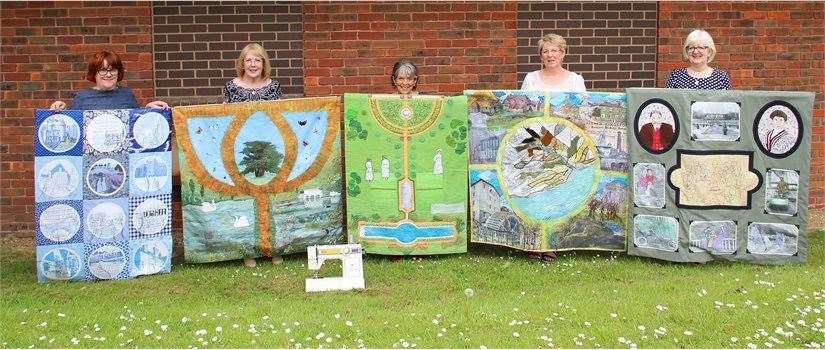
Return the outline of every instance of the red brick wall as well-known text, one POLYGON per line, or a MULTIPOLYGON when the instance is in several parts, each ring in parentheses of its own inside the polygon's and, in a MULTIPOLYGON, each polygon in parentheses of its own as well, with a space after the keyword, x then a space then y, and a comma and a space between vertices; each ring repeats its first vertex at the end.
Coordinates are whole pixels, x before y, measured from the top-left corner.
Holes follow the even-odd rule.
POLYGON ((520 85, 527 73, 541 68, 537 45, 541 35, 552 33, 563 36, 569 48, 565 57, 566 68, 582 75, 589 90, 608 90, 621 91, 627 87, 653 87, 655 83, 657 5, 655 1, 639 2, 526 2, 518 4, 518 72, 520 85))
POLYGON ((681 49, 684 39, 689 32, 696 28, 703 28, 713 36, 718 52, 712 66, 730 71, 734 88, 742 90, 766 90, 811 91, 816 93, 813 117, 813 133, 811 175, 809 202, 812 208, 825 208, 825 2, 814 2, 770 3, 692 2, 659 2, 658 86, 663 86, 671 70, 684 66, 681 49))
POLYGON ((305 96, 337 94, 348 92, 392 92, 389 77, 392 65, 400 57, 407 57, 413 60, 419 68, 419 91, 427 93, 459 94, 465 89, 516 88, 516 40, 517 4, 513 2, 357 2, 309 3, 303 4, 304 38, 305 96))
POLYGON ((2 38, 0 53, 0 65, 2 101, 0 115, 0 207, 0 232, 31 235, 34 229, 33 124, 35 108, 46 108, 55 99, 71 100, 75 91, 91 86, 85 79, 86 59, 94 52, 104 48, 117 52, 125 62, 127 73, 124 82, 133 88, 141 103, 147 103, 153 96, 153 71, 150 3, 146 2, 0 2, 0 34, 2 38))
POLYGON ((157 1, 152 3, 155 58, 156 94, 176 105, 222 102, 224 84, 236 76, 235 61, 241 49, 251 41, 261 43, 268 53, 272 67, 272 77, 279 81, 285 94, 299 97, 303 94, 302 27, 301 5, 296 3, 249 1, 157 1))
MULTIPOLYGON (((232 40, 270 40, 278 58, 289 60, 289 69, 275 74, 289 76, 291 93, 300 95, 298 78, 296 50, 303 40, 304 95, 313 96, 357 92, 391 92, 388 76, 392 65, 399 57, 411 57, 421 68, 420 92, 454 94, 466 89, 517 88, 518 74, 534 69, 528 50, 538 31, 563 30, 583 52, 574 52, 583 62, 570 62, 591 81, 594 89, 607 89, 617 81, 649 87, 652 62, 648 61, 653 3, 583 2, 578 3, 452 2, 327 2, 285 3, 225 2, 212 9, 188 2, 0 2, 0 98, 0 234, 15 233, 31 236, 34 226, 32 156, 33 111, 58 99, 70 100, 74 92, 91 85, 83 79, 88 55, 103 48, 118 52, 126 60, 127 80, 143 104, 153 98, 155 82, 166 79, 184 84, 186 74, 198 75, 200 70, 188 70, 170 57, 179 47, 155 40, 175 38, 175 30, 194 34, 198 15, 211 22, 218 16, 231 22, 248 15, 249 23, 232 23, 233 27, 213 27, 221 35, 219 44, 210 48, 208 39, 179 42, 180 50, 193 54, 195 61, 211 60, 212 51, 220 51, 220 62, 235 56, 232 40), (612 71, 596 62, 584 62, 592 47, 593 55, 614 55, 596 50, 611 50, 630 55, 630 66, 623 67, 615 56, 618 70, 612 71), (154 24, 170 32, 153 34, 153 7, 159 22, 154 24), (300 11, 303 33, 300 37, 293 36, 299 24, 295 11, 300 11), (276 16, 266 24, 255 16, 276 16), (627 20, 634 31, 621 31, 627 20), (153 48, 166 56, 153 58, 153 48), (158 81, 152 66, 158 64, 158 81), (267 38, 272 33, 286 37, 267 38), (205 48, 195 42, 207 41, 205 48)), ((694 27, 705 27, 715 36, 720 53, 714 65, 731 72, 736 89, 816 91, 814 114, 811 207, 825 208, 825 21, 825 2, 761 3, 659 2, 656 80, 661 87, 671 69, 683 66, 680 51, 683 38, 694 27)), ((188 86, 189 96, 165 86, 166 98, 179 100, 215 99, 215 87, 227 77, 207 77, 210 84, 188 86)), ((177 233, 181 223, 177 214, 174 223, 177 233)), ((222 76, 229 67, 218 67, 222 76)))

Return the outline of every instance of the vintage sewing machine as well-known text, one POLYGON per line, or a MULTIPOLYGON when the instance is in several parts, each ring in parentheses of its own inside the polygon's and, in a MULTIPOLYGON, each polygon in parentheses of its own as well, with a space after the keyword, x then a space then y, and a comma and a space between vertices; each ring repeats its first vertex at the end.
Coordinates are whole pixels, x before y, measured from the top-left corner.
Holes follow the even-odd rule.
POLYGON ((363 251, 360 244, 346 244, 342 245, 319 245, 307 247, 308 269, 314 271, 314 277, 306 279, 305 287, 307 292, 314 292, 338 290, 365 289, 365 283, 363 273, 362 257, 363 251), (318 278, 318 273, 326 260, 341 260, 342 264, 342 277, 332 277, 318 278))

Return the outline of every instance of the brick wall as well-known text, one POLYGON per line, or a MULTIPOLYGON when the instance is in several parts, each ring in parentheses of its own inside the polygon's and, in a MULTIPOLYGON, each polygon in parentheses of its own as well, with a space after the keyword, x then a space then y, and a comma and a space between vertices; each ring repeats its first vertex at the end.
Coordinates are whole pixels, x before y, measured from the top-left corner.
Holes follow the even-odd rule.
POLYGON ((538 52, 538 40, 543 34, 554 33, 565 37, 568 47, 565 63, 567 69, 583 75, 588 89, 613 90, 629 87, 654 87, 656 67, 656 46, 657 2, 526 2, 518 4, 518 76, 519 86, 527 73, 541 68, 538 52))
POLYGON ((303 81, 301 4, 294 2, 236 2, 169 1, 153 3, 153 19, 156 79, 156 94, 174 105, 222 102, 222 89, 225 83, 236 76, 235 63, 241 49, 250 42, 258 42, 267 50, 273 70, 272 77, 281 83, 286 95, 301 96, 303 92, 303 81))
POLYGON ((516 88, 516 3, 512 2, 398 2, 314 3, 308 2, 303 5, 304 27, 305 94, 309 96, 336 94, 347 92, 388 92, 392 90, 389 79, 392 64, 400 57, 410 57, 419 67, 419 91, 430 93, 460 93, 465 89, 516 88))
MULTIPOLYGON (((684 65, 680 53, 683 37, 694 27, 705 27, 715 36, 720 53, 714 65, 730 71, 737 89, 816 91, 810 206, 825 209, 825 35, 823 31, 825 8, 824 2, 775 3, 615 2, 306 2, 196 2, 0 2, 0 75, 0 234, 33 235, 33 111, 58 99, 70 100, 75 91, 90 86, 84 79, 87 56, 102 48, 118 52, 125 59, 128 72, 125 81, 145 104, 156 95, 174 105, 220 101, 220 89, 233 75, 232 61, 247 41, 263 42, 275 62, 275 74, 291 96, 315 96, 352 92, 391 92, 388 76, 392 65, 399 57, 411 57, 421 68, 420 92, 454 94, 466 89, 517 88, 525 73, 539 68, 534 44, 542 33, 553 32, 566 36, 571 47, 567 59, 569 69, 583 74, 591 90, 609 90, 629 86, 662 86, 670 70, 684 65)), ((179 208, 175 202, 175 233, 180 231, 179 208)))
POLYGON ((810 91, 815 92, 810 193, 810 207, 825 209, 825 28, 825 2, 757 3, 703 2, 699 3, 679 2, 661 2, 659 6, 658 71, 658 86, 663 86, 671 70, 685 66, 681 52, 683 41, 687 34, 695 28, 703 28, 713 35, 718 52, 712 66, 730 71, 733 87, 742 90, 771 90, 810 91))
POLYGON ((71 100, 75 91, 92 86, 85 79, 86 59, 101 48, 117 52, 124 61, 127 72, 124 82, 134 90, 141 103, 147 103, 153 96, 150 4, 146 2, 0 2, 0 33, 2 37, 0 59, 2 101, 0 105, 0 194, 0 233, 17 232, 31 236, 34 228, 33 135, 33 117, 35 108, 47 108, 55 99, 71 100))

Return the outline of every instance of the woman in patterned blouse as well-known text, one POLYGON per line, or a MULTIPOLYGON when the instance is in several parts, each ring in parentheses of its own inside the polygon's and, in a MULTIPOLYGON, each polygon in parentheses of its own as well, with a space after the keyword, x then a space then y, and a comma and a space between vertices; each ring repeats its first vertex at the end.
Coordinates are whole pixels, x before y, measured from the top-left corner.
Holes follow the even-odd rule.
POLYGON ((224 88, 224 102, 228 103, 235 102, 278 100, 283 95, 280 85, 277 81, 270 78, 271 66, 267 53, 262 46, 256 43, 250 43, 243 48, 236 62, 236 69, 237 77, 227 82, 224 88))
POLYGON ((691 32, 687 37, 683 46, 683 55, 689 64, 687 68, 681 68, 673 71, 667 81, 665 88, 710 90, 728 90, 732 88, 729 76, 725 70, 711 68, 709 64, 714 58, 717 51, 713 40, 710 34, 703 30, 698 29, 691 32))
MULTIPOLYGON (((236 62, 236 69, 237 77, 227 82, 224 88, 224 103, 255 101, 263 101, 276 100, 281 98, 283 93, 278 82, 270 78, 271 66, 267 53, 262 46, 256 43, 250 43, 243 48, 236 62)), ((252 257, 244 257, 244 265, 248 267, 256 267, 256 260, 252 257)), ((272 261, 275 264, 282 262, 282 257, 273 254, 272 261)))

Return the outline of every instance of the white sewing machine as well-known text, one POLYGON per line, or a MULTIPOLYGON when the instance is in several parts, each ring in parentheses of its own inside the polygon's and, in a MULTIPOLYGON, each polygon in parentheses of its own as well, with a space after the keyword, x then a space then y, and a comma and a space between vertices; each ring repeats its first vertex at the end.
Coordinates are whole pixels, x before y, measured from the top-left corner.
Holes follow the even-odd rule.
POLYGON ((305 285, 307 292, 314 292, 340 290, 365 289, 365 283, 363 273, 362 257, 363 251, 360 244, 346 244, 342 245, 321 245, 311 246, 307 248, 308 260, 308 269, 315 272, 314 278, 307 278, 305 285), (332 259, 341 260, 342 264, 342 277, 334 277, 318 278, 317 275, 324 262, 332 259))

